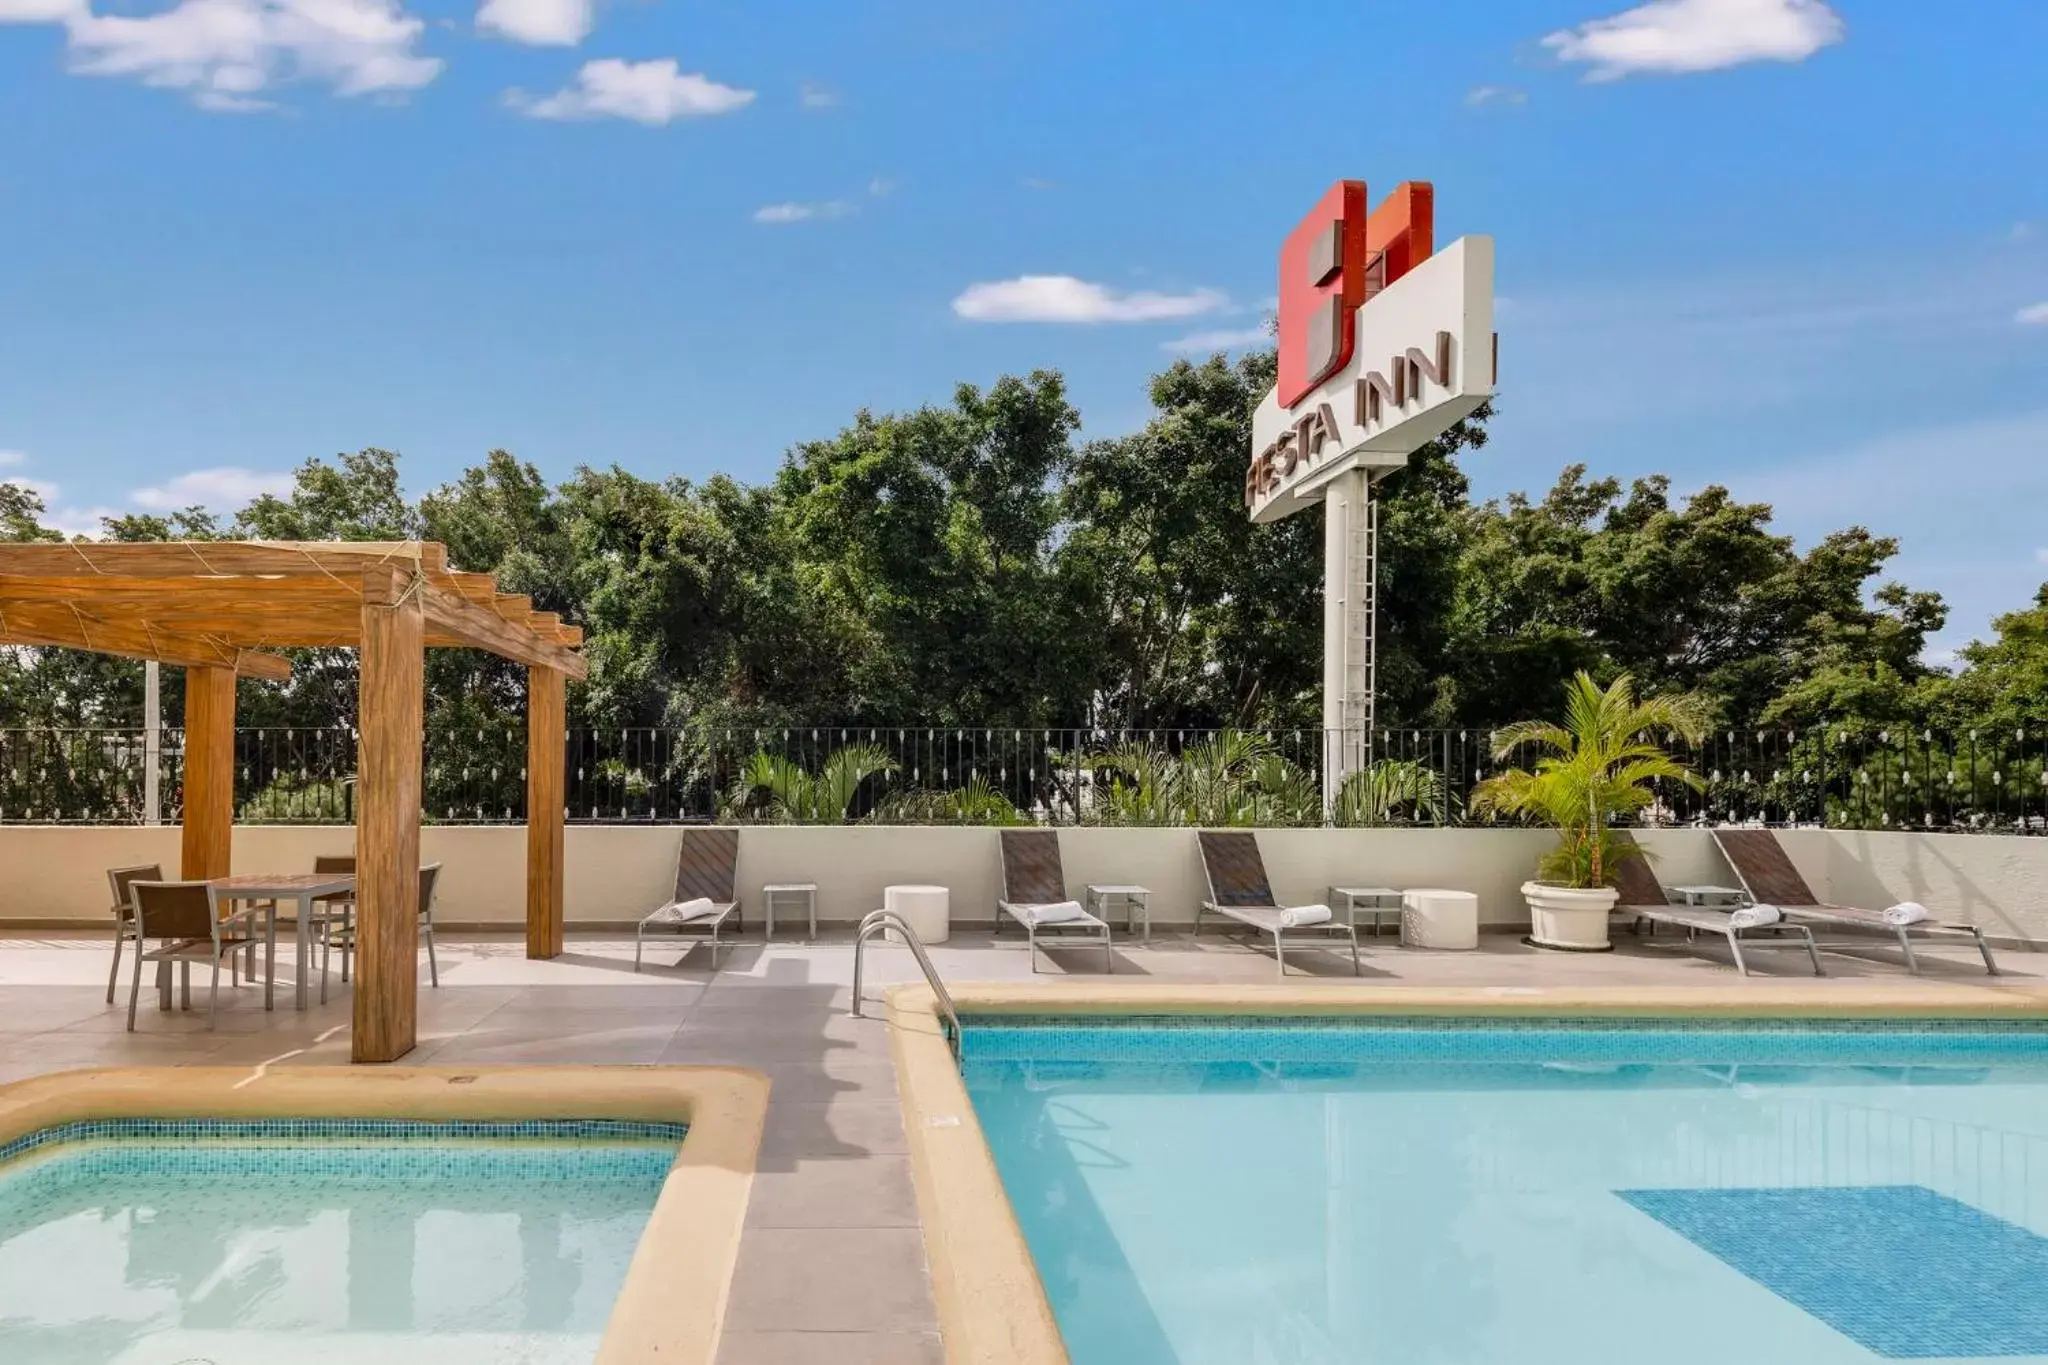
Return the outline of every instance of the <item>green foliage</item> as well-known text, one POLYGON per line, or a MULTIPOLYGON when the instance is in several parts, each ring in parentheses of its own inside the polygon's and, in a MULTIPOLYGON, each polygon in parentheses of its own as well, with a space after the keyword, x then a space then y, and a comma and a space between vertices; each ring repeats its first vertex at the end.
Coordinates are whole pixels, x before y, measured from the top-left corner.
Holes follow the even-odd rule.
POLYGON ((1097 779, 1092 801, 1084 810, 1085 819, 1106 825, 1228 827, 1245 826, 1288 826, 1320 823, 1320 796, 1314 775, 1283 757, 1266 736, 1228 729, 1185 746, 1176 754, 1153 744, 1125 743, 1085 760, 1097 779))
POLYGON ((1445 823, 1454 812, 1454 802, 1440 773, 1416 760, 1382 759, 1348 775, 1340 786, 1331 813, 1331 824, 1341 827, 1445 823))
POLYGON ((816 774, 784 756, 757 751, 745 765, 728 798, 728 813, 733 819, 751 816, 777 822, 804 824, 842 824, 851 822, 855 800, 868 778, 894 772, 898 766, 879 746, 865 744, 843 747, 832 753, 816 774))
POLYGON ((1625 673, 1604 689, 1582 670, 1566 685, 1564 722, 1523 721, 1506 727, 1495 735, 1494 756, 1503 761, 1525 747, 1541 753, 1533 769, 1509 769, 1475 787, 1471 805, 1477 813, 1509 815, 1546 824, 1558 830, 1559 846, 1539 864, 1538 877, 1554 885, 1583 888, 1613 885, 1620 860, 1637 851, 1633 842, 1622 842, 1612 827, 1615 818, 1633 815, 1652 804, 1657 779, 1701 787, 1700 778, 1648 737, 1670 733, 1696 743, 1706 730, 1705 704, 1692 694, 1637 699, 1632 678, 1625 673))
MULTIPOLYGON (((288 493, 215 515, 201 508, 107 519, 110 538, 441 539, 458 567, 483 572, 585 627, 590 680, 570 690, 571 725, 607 727, 1062 727, 1085 733, 1319 726, 1321 525, 1314 514, 1254 526, 1241 503, 1252 411, 1273 380, 1274 355, 1263 352, 1170 365, 1150 382, 1150 419, 1130 434, 1084 442, 1061 376, 1044 372, 959 388, 948 402, 899 413, 858 412, 841 431, 791 448, 770 481, 647 479, 617 468, 579 468, 559 483, 502 450, 416 501, 405 498, 399 457, 378 448, 303 462, 288 493)), ((1647 693, 1698 693, 1720 723, 1903 732, 2048 725, 2048 597, 2000 619, 1998 639, 1964 649, 1956 677, 1924 661, 1925 641, 1944 621, 1940 599, 1884 578, 1897 543, 1854 526, 1799 549, 1772 529, 1770 509, 1715 486, 1675 499, 1668 478, 1598 479, 1574 465, 1543 495, 1474 505, 1459 461, 1488 439, 1483 409, 1380 483, 1379 724, 1485 729, 1540 711, 1573 673, 1635 677, 1647 693)), ((0 726, 133 725, 139 718, 142 670, 133 662, 53 650, 0 650, 0 726)), ((353 650, 296 650, 289 684, 244 683, 238 702, 244 724, 315 729, 352 719, 358 678, 353 650)), ((432 650, 427 668, 429 724, 489 728, 517 716, 525 691, 521 668, 475 651, 432 650)), ((1122 817, 1152 819, 1163 801, 1229 815, 1262 802, 1278 819, 1313 819, 1301 773, 1240 771, 1237 796, 1165 796, 1161 777, 1134 758, 1119 782, 1122 817)), ((0 540, 61 540, 32 490, 0 482, 0 540)), ((1330 813, 1339 820, 1438 819, 1426 802, 1365 789, 1330 813)), ((176 717, 182 677, 166 669, 167 706, 176 717)))
POLYGON ((1032 823, 1006 795, 996 789, 985 776, 976 775, 963 787, 949 791, 892 792, 879 803, 873 818, 876 823, 889 824, 1000 826, 1024 826, 1032 823))

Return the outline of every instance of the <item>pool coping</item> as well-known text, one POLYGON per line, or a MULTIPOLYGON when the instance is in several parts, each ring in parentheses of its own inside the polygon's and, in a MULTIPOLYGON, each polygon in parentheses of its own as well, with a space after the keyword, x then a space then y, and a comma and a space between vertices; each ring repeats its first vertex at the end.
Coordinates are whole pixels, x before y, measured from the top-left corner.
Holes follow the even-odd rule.
MULTIPOLYGON (((1433 987, 1331 984, 961 983, 950 990, 961 1016, 1231 1016, 1603 1016, 1607 1017, 2048 1019, 2048 988, 2032 984, 1951 984, 1925 981, 1779 982, 1751 980, 1725 986, 1649 987, 1433 987)), ((908 984, 888 991, 887 1008, 916 1198, 929 1254, 935 1301, 948 1365, 1068 1365, 1068 1352, 945 1034, 931 988, 908 984)))
POLYGON ((685 1124, 688 1130, 638 1243, 600 1343, 594 1365, 714 1365, 767 1111, 769 1080, 763 1074, 739 1067, 582 1066, 309 1068, 213 1067, 110 1068, 57 1072, 0 1086, 0 1146, 39 1130, 68 1123, 134 1119, 270 1119, 293 1118, 522 1121, 546 1119, 603 1119, 685 1124))

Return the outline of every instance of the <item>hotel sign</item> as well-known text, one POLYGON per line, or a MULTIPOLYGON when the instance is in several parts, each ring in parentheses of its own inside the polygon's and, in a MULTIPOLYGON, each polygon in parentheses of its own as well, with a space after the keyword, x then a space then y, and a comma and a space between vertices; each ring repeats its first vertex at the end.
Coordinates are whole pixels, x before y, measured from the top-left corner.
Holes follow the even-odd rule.
POLYGON ((1282 252, 1278 381, 1254 414, 1252 455, 1245 477, 1246 507, 1257 522, 1274 520, 1318 502, 1326 483, 1351 469, 1399 468, 1415 450, 1476 410, 1494 391, 1498 356, 1492 316, 1493 244, 1489 237, 1466 237, 1432 253, 1433 201, 1428 185, 1405 184, 1368 216, 1363 183, 1340 182, 1290 236, 1282 252))

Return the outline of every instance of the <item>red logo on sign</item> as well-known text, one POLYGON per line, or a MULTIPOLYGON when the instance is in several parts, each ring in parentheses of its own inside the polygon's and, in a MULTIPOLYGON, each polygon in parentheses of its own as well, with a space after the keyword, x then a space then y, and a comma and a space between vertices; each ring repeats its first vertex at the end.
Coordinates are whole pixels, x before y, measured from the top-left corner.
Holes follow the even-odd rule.
POLYGON ((1429 256, 1433 250, 1433 189, 1427 182, 1404 182, 1369 216, 1366 211, 1367 189, 1363 181, 1338 181, 1288 236, 1280 253, 1277 400, 1290 410, 1352 359, 1355 343, 1355 314, 1358 307, 1429 256))

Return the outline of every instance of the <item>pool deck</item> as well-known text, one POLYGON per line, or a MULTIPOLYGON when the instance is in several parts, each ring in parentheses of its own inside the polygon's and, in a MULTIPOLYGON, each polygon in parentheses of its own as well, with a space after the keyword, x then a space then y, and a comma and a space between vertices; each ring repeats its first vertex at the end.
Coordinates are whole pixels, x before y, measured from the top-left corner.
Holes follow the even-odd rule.
MULTIPOLYGON (((759 1068, 773 1080, 768 1119, 728 1308, 722 1365, 860 1365, 943 1360, 891 1050, 891 1034, 879 1002, 860 1020, 849 1015, 852 958, 846 938, 737 947, 712 971, 700 947, 679 967, 673 949, 652 954, 648 971, 633 973, 631 941, 573 938, 561 959, 530 963, 516 938, 440 941, 441 989, 421 988, 418 1048, 404 1061, 420 1065, 719 1064, 759 1068)), ((1813 979, 1791 953, 1763 953, 1759 975, 1744 980, 1720 959, 1628 941, 1612 955, 1562 955, 1531 950, 1509 935, 1488 935, 1477 952, 1416 951, 1367 936, 1363 979, 1333 952, 1307 950, 1290 959, 1289 987, 1348 991, 1360 986, 1490 988, 1510 998, 1529 990, 1702 991, 1732 1007, 1800 1000, 1926 1008, 2048 1000, 2048 954, 2004 948, 2002 977, 1988 978, 1967 944, 1921 949, 1924 975, 1908 977, 1892 952, 1825 953, 1829 977, 1813 979)), ((340 988, 305 1013, 262 1010, 260 990, 224 991, 218 1030, 207 1031, 201 989, 191 1013, 160 1014, 146 997, 135 1034, 125 1032, 126 989, 106 1004, 107 938, 0 937, 0 1082, 83 1066, 331 1066, 348 1062, 349 992, 340 988)), ((1116 985, 1273 985, 1273 961, 1233 944, 1161 934, 1151 948, 1118 946, 1116 985)), ((974 934, 931 949, 947 982, 1024 985, 1034 981, 1022 942, 974 934)), ((1056 952, 1036 981, 1070 990, 1099 980, 1100 950, 1056 952)), ((870 994, 917 977, 907 950, 874 944, 868 964, 870 994)))

